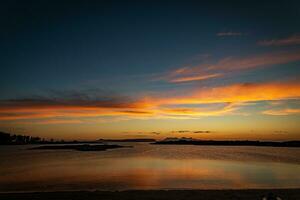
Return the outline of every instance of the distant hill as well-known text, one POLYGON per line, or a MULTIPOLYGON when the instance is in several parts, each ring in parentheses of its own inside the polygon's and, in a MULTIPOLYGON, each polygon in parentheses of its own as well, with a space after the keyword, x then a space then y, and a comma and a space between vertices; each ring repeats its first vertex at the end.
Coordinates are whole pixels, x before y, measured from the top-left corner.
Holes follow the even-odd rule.
POLYGON ((260 146, 279 147, 300 147, 300 141, 285 141, 281 142, 267 141, 258 141, 240 140, 228 141, 224 140, 220 141, 212 140, 186 140, 182 139, 174 140, 166 140, 158 141, 151 144, 160 145, 204 145, 223 146, 260 146))

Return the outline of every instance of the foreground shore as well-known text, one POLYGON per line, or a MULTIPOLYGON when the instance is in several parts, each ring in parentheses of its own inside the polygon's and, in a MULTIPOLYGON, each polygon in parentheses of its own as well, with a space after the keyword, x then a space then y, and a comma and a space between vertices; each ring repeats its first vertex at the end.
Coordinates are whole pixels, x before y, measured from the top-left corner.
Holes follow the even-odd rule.
POLYGON ((300 189, 251 189, 249 190, 142 190, 120 191, 111 192, 109 191, 77 191, 55 192, 45 192, 23 193, 0 193, 0 199, 11 200, 72 200, 100 200, 119 200, 123 199, 128 200, 192 200, 254 200, 260 200, 267 196, 271 194, 272 196, 279 197, 283 200, 300 200, 300 189))

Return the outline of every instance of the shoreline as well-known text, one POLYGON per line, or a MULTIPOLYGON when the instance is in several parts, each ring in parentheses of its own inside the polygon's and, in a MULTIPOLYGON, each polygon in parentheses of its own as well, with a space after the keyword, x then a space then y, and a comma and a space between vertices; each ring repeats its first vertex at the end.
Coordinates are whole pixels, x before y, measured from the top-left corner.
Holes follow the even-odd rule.
POLYGON ((279 142, 272 141, 268 141, 240 140, 192 140, 181 139, 177 140, 166 140, 158 141, 150 144, 157 145, 185 145, 206 146, 245 146, 266 147, 290 147, 299 148, 300 146, 300 141, 296 140, 292 141, 283 141, 279 142))
POLYGON ((288 189, 227 189, 221 190, 210 189, 200 190, 194 189, 188 190, 184 189, 182 190, 178 189, 174 190, 173 189, 167 190, 135 190, 113 191, 101 191, 97 190, 91 191, 64 191, 42 192, 16 192, 0 193, 0 199, 12 200, 19 199, 37 199, 41 200, 56 199, 62 199, 66 200, 71 199, 75 199, 79 200, 88 199, 94 200, 95 199, 129 199, 133 200, 144 199, 157 199, 161 200, 170 199, 180 199, 199 200, 203 199, 208 200, 215 200, 220 199, 224 200, 235 199, 242 199, 246 200, 255 199, 261 199, 269 195, 274 195, 283 199, 300 199, 300 188, 290 188, 288 189))

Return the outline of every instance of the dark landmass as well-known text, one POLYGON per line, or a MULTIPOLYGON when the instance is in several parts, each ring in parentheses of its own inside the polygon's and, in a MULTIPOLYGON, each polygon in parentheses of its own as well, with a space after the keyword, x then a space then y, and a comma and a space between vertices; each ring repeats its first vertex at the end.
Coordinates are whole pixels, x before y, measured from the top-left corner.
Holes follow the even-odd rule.
POLYGON ((155 139, 147 138, 142 139, 136 138, 132 138, 134 139, 99 139, 98 142, 153 142, 157 141, 155 139))
POLYGON ((48 140, 43 138, 38 137, 34 137, 25 135, 19 135, 2 132, 0 132, 0 145, 17 145, 36 144, 73 144, 92 143, 102 143, 99 141, 83 141, 71 140, 73 141, 57 140, 52 139, 48 140))
POLYGON ((21 193, 0 193, 0 199, 7 200, 54 200, 52 199, 59 200, 104 200, 261 200, 265 197, 269 197, 266 199, 275 199, 278 197, 283 200, 300 200, 300 189, 250 189, 248 190, 143 190, 121 191, 109 192, 111 191, 98 191, 90 192, 86 191, 52 192, 21 193))
POLYGON ((174 140, 176 141, 161 140, 151 144, 160 145, 204 145, 223 146, 257 146, 276 147, 300 147, 300 141, 286 141, 282 142, 264 141, 252 141, 246 140, 228 141, 204 140, 174 140))
POLYGON ((35 144, 40 143, 47 142, 47 141, 39 137, 35 137, 23 135, 19 135, 2 132, 0 132, 0 144, 3 145, 8 145, 13 144, 11 145, 20 144, 35 144))
POLYGON ((31 148, 29 149, 32 150, 69 150, 86 151, 104 151, 108 149, 114 149, 119 148, 128 147, 130 146, 112 145, 92 145, 85 144, 81 145, 64 145, 42 146, 31 148))
POLYGON ((43 138, 24 135, 19 135, 2 132, 0 132, 0 145, 16 145, 37 144, 94 144, 108 142, 153 142, 157 141, 155 139, 147 138, 142 139, 137 138, 129 139, 103 139, 87 141, 86 140, 82 141, 74 140, 70 141, 60 140, 49 139, 49 140, 43 138))

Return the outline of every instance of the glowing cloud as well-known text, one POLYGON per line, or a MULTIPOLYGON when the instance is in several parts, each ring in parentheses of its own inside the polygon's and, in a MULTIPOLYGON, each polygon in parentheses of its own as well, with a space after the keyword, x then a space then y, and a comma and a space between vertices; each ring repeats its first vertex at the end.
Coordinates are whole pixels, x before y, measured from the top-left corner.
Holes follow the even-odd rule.
MULTIPOLYGON (((231 85, 207 88, 201 88, 194 90, 187 91, 185 95, 176 95, 164 97, 161 93, 158 97, 150 96, 129 101, 127 98, 120 98, 113 101, 90 99, 36 99, 4 100, 0 101, 0 120, 19 120, 42 119, 47 119, 46 123, 80 123, 81 118, 91 118, 107 116, 124 117, 137 119, 164 118, 180 119, 193 118, 208 116, 219 116, 231 114, 235 114, 235 111, 245 105, 249 102, 275 100, 300 99, 300 81, 287 81, 285 82, 249 83, 231 85), (191 107, 185 105, 192 105, 210 104, 203 107, 191 107)), ((296 113, 300 110, 286 110, 276 113, 296 113)), ((273 111, 266 111, 265 114, 277 114, 273 111)))
POLYGON ((227 103, 226 105, 221 108, 215 108, 211 109, 203 108, 205 109, 193 108, 171 108, 173 109, 167 108, 161 108, 160 110, 160 114, 162 114, 166 116, 188 116, 193 117, 212 116, 219 116, 223 115, 230 114, 237 109, 241 105, 239 104, 227 103))
POLYGON ((267 40, 259 41, 258 44, 262 46, 279 46, 296 45, 300 45, 300 34, 295 34, 297 35, 293 35, 286 38, 277 39, 267 40))
POLYGON ((196 66, 179 68, 169 73, 165 78, 168 82, 175 83, 179 83, 186 82, 203 80, 215 78, 220 77, 228 73, 237 72, 241 72, 247 70, 256 69, 264 67, 269 67, 273 65, 282 64, 293 62, 300 61, 300 51, 295 51, 291 52, 278 52, 252 56, 248 57, 240 58, 229 57, 222 59, 214 64, 203 64, 196 66))
POLYGON ((194 104, 215 103, 234 102, 232 103, 243 102, 264 101, 268 100, 272 100, 295 99, 300 98, 300 82, 296 81, 287 81, 285 82, 278 82, 256 83, 250 83, 236 84, 225 86, 216 87, 210 88, 200 88, 202 89, 192 91, 190 95, 185 97, 178 97, 162 99, 158 100, 160 104, 194 104))
POLYGON ((183 82, 196 81, 200 80, 204 80, 213 78, 221 76, 223 74, 217 73, 215 74, 199 75, 196 76, 184 77, 175 78, 172 80, 169 81, 175 83, 183 82))
POLYGON ((282 116, 283 115, 291 115, 300 114, 300 109, 283 109, 279 110, 269 110, 263 111, 263 114, 270 115, 282 116))

